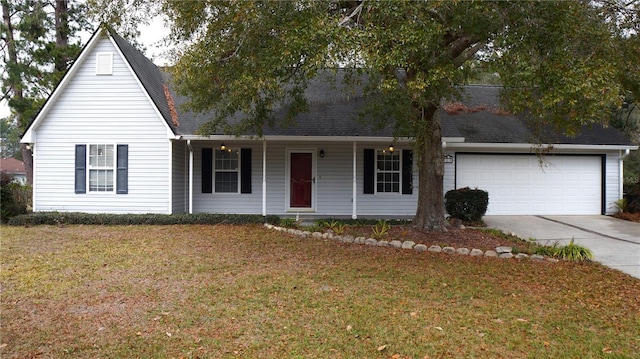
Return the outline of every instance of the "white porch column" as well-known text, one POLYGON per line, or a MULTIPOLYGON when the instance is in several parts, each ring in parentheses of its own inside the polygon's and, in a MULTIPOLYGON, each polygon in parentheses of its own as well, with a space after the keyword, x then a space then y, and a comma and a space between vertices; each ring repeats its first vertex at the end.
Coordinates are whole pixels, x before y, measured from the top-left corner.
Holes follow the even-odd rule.
POLYGON ((267 197, 266 168, 266 157, 267 151, 266 153, 267 145, 266 140, 263 140, 263 144, 262 159, 263 160, 262 167, 262 215, 266 217, 267 213, 266 200, 267 202, 267 197))
POLYGON ((357 146, 355 140, 353 143, 353 169, 352 192, 352 219, 357 219, 357 146))
POLYGON ((189 208, 188 213, 191 214, 193 213, 193 160, 194 162, 193 153, 193 149, 191 144, 191 140, 187 140, 187 144, 189 152, 189 190, 188 188, 189 195, 188 193, 189 199, 189 208))

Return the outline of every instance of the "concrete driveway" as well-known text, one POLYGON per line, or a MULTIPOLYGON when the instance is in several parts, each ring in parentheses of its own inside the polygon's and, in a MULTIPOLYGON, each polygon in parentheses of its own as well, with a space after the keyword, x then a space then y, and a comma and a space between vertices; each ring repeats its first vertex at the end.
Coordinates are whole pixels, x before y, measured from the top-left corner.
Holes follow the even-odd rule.
POLYGON ((552 245, 555 241, 564 246, 573 238, 575 243, 589 248, 594 253, 594 260, 640 279, 640 223, 629 222, 606 216, 486 216, 482 218, 488 227, 499 229, 507 233, 512 233, 523 239, 534 239, 539 243, 545 245, 552 245))

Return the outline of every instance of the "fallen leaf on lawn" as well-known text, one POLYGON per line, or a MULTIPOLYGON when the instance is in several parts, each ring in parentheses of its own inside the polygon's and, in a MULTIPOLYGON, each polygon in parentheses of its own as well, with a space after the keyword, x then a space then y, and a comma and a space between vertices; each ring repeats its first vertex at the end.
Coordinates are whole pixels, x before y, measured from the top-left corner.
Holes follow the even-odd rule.
POLYGON ((347 331, 351 331, 352 330, 352 326, 351 325, 347 325, 346 329, 347 331))
POLYGON ((0 345, 0 349, 3 349, 9 345, 6 343, 4 343, 0 345))
POLYGON ((543 344, 545 344, 543 345, 547 347, 551 344, 550 343, 545 341, 543 344))
POLYGON ((442 331, 444 330, 440 327, 434 327, 434 329, 441 331, 442 331))
POLYGON ((417 316, 417 312, 412 312, 411 311, 410 316, 415 317, 417 316))
POLYGON ((487 334, 485 333, 482 332, 478 333, 478 336, 483 337, 487 334))
POLYGON ((602 352, 605 353, 612 353, 612 349, 608 347, 606 347, 602 349, 602 352))
POLYGON ((399 354, 395 354, 390 358, 394 359, 398 359, 401 358, 401 355, 399 354))
POLYGON ((522 322, 528 322, 528 320, 523 318, 518 318, 517 321, 522 322))
POLYGON ((381 345, 383 346, 379 346, 377 349, 378 351, 382 351, 386 349, 387 345, 381 345))
POLYGON ((136 333, 137 336, 141 336, 143 334, 139 331, 137 332, 136 333))
POLYGON ((166 335, 169 337, 173 336, 172 335, 170 332, 166 332, 166 335))

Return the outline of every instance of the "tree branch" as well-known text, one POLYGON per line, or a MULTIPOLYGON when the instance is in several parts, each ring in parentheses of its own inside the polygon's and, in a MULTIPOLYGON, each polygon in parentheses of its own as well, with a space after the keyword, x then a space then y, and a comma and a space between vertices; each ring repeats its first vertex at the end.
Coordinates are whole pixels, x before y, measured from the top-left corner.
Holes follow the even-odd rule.
POLYGON ((229 55, 217 61, 222 62, 227 61, 236 56, 243 44, 245 39, 245 37, 243 37, 240 41, 240 42, 234 51, 229 55))
MULTIPOLYGON (((338 24, 340 26, 344 26, 351 20, 355 17, 360 15, 362 11, 364 4, 364 0, 356 7, 355 7, 351 14, 343 18, 338 24)), ((359 21, 353 21, 356 23, 359 21)))
POLYGON ((464 50, 457 56, 453 59, 453 62, 456 67, 459 67, 474 56, 479 50, 483 48, 486 44, 481 42, 476 43, 470 47, 468 47, 464 50))

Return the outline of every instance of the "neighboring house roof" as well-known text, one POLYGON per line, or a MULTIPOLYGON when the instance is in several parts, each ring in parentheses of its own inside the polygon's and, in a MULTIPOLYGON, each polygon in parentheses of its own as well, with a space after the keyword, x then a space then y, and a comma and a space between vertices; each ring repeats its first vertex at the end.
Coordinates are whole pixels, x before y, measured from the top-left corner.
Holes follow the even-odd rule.
POLYGON ((26 174, 25 166, 23 162, 13 158, 0 158, 0 171, 11 174, 26 174))

